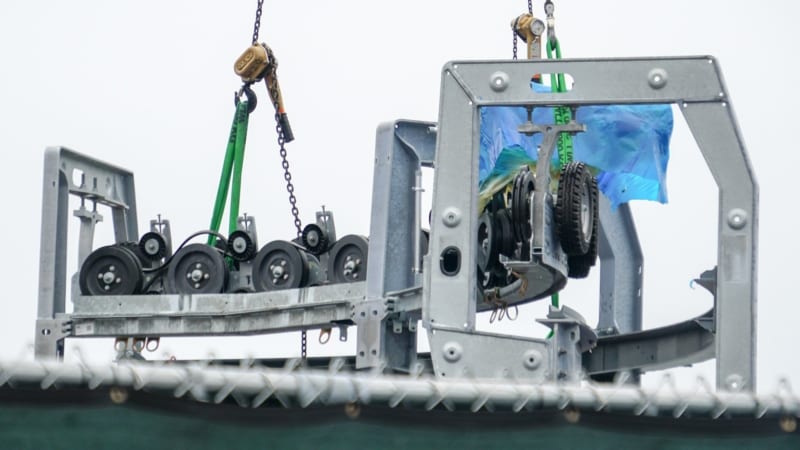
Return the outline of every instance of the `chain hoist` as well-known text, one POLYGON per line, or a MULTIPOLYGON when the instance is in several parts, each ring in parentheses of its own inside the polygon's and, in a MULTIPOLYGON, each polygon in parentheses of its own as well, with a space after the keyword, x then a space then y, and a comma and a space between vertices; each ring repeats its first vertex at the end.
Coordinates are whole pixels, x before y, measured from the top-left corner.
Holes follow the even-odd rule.
MULTIPOLYGON (((263 0, 258 0, 253 30, 251 45, 236 61, 234 65, 234 70, 244 83, 241 92, 263 79, 275 111, 274 118, 276 123, 275 127, 286 187, 288 194, 291 213, 298 238, 302 235, 302 224, 297 206, 297 201, 285 144, 294 140, 294 136, 288 120, 277 75, 278 61, 272 49, 264 43, 258 43, 263 5, 263 0)), ((304 329, 301 333, 301 356, 304 361, 307 356, 307 334, 304 329)))
MULTIPOLYGON (((512 43, 513 59, 517 61, 518 55, 518 49, 517 48, 518 38, 521 38, 527 45, 527 59, 541 59, 541 37, 545 30, 545 25, 543 21, 533 16, 532 9, 532 2, 528 1, 528 12, 517 17, 511 22, 512 34, 512 43)), ((540 81, 540 77, 538 74, 533 77, 534 81, 540 81)))

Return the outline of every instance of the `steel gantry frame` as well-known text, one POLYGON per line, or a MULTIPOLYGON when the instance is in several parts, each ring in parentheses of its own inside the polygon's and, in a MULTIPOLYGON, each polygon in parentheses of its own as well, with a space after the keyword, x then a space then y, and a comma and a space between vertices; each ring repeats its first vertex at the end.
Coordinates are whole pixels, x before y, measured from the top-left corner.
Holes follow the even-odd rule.
MULTIPOLYGON (((755 390, 756 245, 758 198, 757 187, 717 62, 709 56, 694 57, 533 61, 468 61, 447 63, 443 71, 439 123, 400 121, 380 125, 377 135, 367 282, 258 293, 183 295, 85 296, 72 289, 73 312, 66 314, 66 232, 69 194, 80 196, 79 264, 91 253, 94 227, 102 218, 87 202, 111 207, 116 242, 138 239, 133 173, 62 148, 48 148, 45 158, 39 298, 35 350, 39 358, 62 356, 64 337, 145 337, 252 334, 306 329, 357 326, 355 368, 381 367, 411 373, 418 367, 416 343, 417 323, 421 318, 431 344, 430 363, 437 377, 513 377, 533 381, 578 382, 583 375, 671 367, 717 357, 717 388, 728 390, 755 390), (553 339, 536 339, 475 331, 475 314, 490 307, 479 301, 475 278, 480 107, 572 105, 674 103, 682 111, 719 188, 717 266, 697 280, 715 296, 715 308, 709 314, 661 329, 641 330, 643 257, 630 210, 625 204, 612 212, 606 200, 601 200, 599 324, 594 330, 579 315, 568 308, 553 308, 541 322, 555 329, 553 339), (433 209, 428 253, 422 256, 419 210, 420 168, 434 167, 433 209), (529 88, 532 73, 568 73, 576 82, 567 93, 537 93, 529 88), (458 270, 444 269, 443 260, 457 254, 458 270)), ((534 230, 532 259, 515 266, 522 272, 560 263, 560 249, 549 246, 547 225, 534 230)), ((540 191, 531 194, 531 222, 544 224, 551 198, 540 191)), ((509 303, 531 300, 517 297, 509 303)))

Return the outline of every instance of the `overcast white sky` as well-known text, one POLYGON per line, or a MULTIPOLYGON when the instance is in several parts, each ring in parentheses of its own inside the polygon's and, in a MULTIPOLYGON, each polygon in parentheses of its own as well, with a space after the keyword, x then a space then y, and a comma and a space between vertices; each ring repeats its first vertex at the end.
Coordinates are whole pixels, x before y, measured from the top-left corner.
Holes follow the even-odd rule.
MULTIPOLYGON (((255 1, 91 1, 75 2, 4 0, 0 5, 0 143, 7 164, 0 182, 6 199, 2 224, 6 253, 0 265, 4 293, 0 318, 0 358, 18 358, 32 341, 37 292, 43 150, 48 146, 62 145, 130 169, 136 173, 140 230, 159 212, 171 220, 176 240, 207 226, 233 110, 232 93, 240 85, 231 64, 250 42, 255 1)), ((442 64, 453 59, 502 59, 511 57, 510 20, 527 9, 525 1, 265 1, 260 39, 272 46, 280 62, 279 77, 297 140, 288 146, 299 206, 304 223, 322 203, 335 212, 339 234, 368 234, 375 129, 380 122, 404 118, 436 121, 442 64)), ((797 252, 796 174, 800 156, 796 149, 794 114, 800 96, 794 87, 797 1, 674 1, 670 2, 555 0, 557 27, 565 57, 712 55, 718 58, 761 189, 758 318, 759 386, 766 391, 783 375, 800 385, 800 361, 795 357, 794 326, 800 313, 794 273, 797 252)), ((645 254, 645 327, 659 326, 689 318, 711 307, 711 295, 689 287, 690 280, 715 264, 717 190, 681 117, 677 113, 668 178, 670 205, 636 202, 633 207, 645 254)), ((251 118, 243 185, 242 210, 257 217, 260 242, 293 236, 275 139, 273 117, 260 84, 260 106, 251 118)), ((156 356, 199 357, 211 352, 220 356, 295 356, 299 347, 294 336, 204 340, 165 339, 156 356)), ((572 281, 562 296, 562 302, 579 310, 593 324, 597 319, 597 276, 582 282, 572 281)), ((542 337, 547 331, 533 320, 546 314, 545 303, 523 306, 518 321, 489 325, 484 317, 480 328, 542 337)), ((111 359, 110 340, 71 342, 67 352, 82 344, 87 360, 111 359)), ((354 339, 344 346, 320 346, 312 332, 310 354, 352 352, 354 339)), ((713 376, 713 361, 683 372, 713 376)), ((542 1, 536 1, 533 12, 542 12, 542 1)))

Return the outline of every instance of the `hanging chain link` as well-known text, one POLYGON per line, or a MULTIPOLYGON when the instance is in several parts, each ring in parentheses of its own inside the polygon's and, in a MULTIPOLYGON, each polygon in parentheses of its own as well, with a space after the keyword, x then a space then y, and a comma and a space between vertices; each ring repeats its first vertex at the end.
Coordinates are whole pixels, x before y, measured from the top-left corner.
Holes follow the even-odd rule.
POLYGON ((533 11, 532 0, 528 0, 527 4, 528 6, 528 10, 529 14, 533 14, 533 11))
MULTIPOLYGON (((276 130, 280 156, 282 161, 281 164, 284 171, 284 178, 286 182, 286 189, 289 195, 289 202, 291 206, 291 211, 298 238, 302 233, 302 223, 299 217, 299 211, 296 204, 296 197, 294 193, 294 187, 287 157, 287 151, 285 147, 286 139, 286 135, 281 121, 280 100, 280 93, 277 86, 277 67, 278 63, 272 51, 268 46, 264 45, 267 52, 268 59, 270 66, 269 73, 264 79, 272 101, 275 112, 276 130)), ((252 39, 252 46, 258 43, 263 4, 263 0, 258 0, 252 39)), ((304 329, 301 333, 301 358, 305 361, 307 357, 307 333, 304 329)))
POLYGON ((282 166, 284 170, 284 177, 291 207, 291 211, 298 238, 302 233, 302 223, 299 217, 299 211, 296 204, 296 197, 294 193, 294 187, 287 157, 287 152, 285 146, 285 135, 284 130, 281 124, 280 115, 279 93, 277 87, 276 79, 278 62, 270 48, 266 47, 271 69, 265 81, 271 97, 275 111, 276 131, 278 138, 279 150, 282 161, 282 166))
POLYGON ((263 2, 265 0, 258 0, 255 20, 252 41, 252 45, 256 45, 258 41, 259 35, 261 18, 262 14, 263 2))
POLYGON ((304 362, 307 358, 307 332, 308 331, 305 330, 301 331, 301 357, 304 362))
POLYGON ((513 37, 512 44, 512 51, 513 55, 512 57, 513 61, 518 59, 518 38, 516 30, 516 25, 512 30, 513 37))

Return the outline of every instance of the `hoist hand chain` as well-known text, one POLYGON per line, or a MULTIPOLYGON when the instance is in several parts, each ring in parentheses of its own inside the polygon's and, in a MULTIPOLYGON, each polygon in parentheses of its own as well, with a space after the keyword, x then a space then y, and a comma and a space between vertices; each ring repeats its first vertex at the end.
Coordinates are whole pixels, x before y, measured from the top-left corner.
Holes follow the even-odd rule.
POLYGON ((258 0, 253 32, 252 41, 252 45, 256 45, 258 41, 260 28, 260 23, 262 14, 263 2, 265 0, 258 0))
MULTIPOLYGON (((299 218, 299 212, 296 206, 296 198, 294 194, 294 189, 285 147, 285 143, 294 139, 286 114, 282 110, 280 95, 277 83, 277 60, 269 47, 262 43, 267 53, 269 65, 266 76, 264 77, 267 88, 275 110, 276 129, 283 169, 293 217, 298 237, 302 236, 302 224, 299 218)), ((252 40, 252 45, 258 45, 260 22, 262 14, 263 0, 258 0, 252 40)), ((243 91, 249 102, 252 94, 253 104, 248 109, 250 113, 255 107, 255 96, 250 87, 251 83, 246 82, 243 86, 236 98, 237 102, 243 91)), ((301 358, 305 362, 307 355, 307 333, 304 329, 301 333, 301 358)))
POLYGON ((287 130, 291 133, 285 114, 281 109, 280 100, 280 94, 277 87, 277 60, 269 47, 265 46, 271 63, 268 74, 264 79, 272 101, 275 111, 276 131, 278 138, 279 151, 282 161, 282 166, 284 170, 284 177, 291 207, 291 213, 294 219, 294 223, 298 237, 302 236, 302 225, 299 215, 299 211, 296 205, 296 199, 287 157, 287 152, 285 148, 285 143, 292 140, 294 136, 287 137, 287 130))
POLYGON ((516 24, 512 29, 513 38, 512 41, 512 55, 513 53, 512 59, 517 61, 518 57, 518 40, 516 28, 516 24))
POLYGON ((305 361, 307 357, 307 332, 308 331, 305 330, 301 331, 301 357, 303 361, 305 361))

